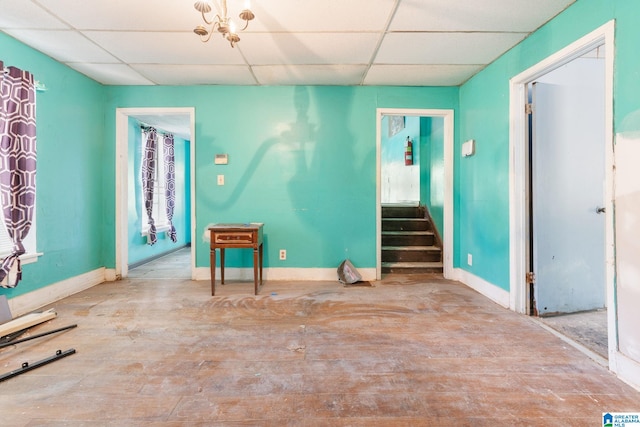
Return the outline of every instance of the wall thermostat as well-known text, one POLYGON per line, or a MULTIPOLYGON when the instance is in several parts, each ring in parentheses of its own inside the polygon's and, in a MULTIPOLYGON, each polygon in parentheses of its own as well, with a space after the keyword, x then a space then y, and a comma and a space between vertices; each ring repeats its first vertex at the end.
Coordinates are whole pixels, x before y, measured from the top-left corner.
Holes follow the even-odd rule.
POLYGON ((226 154, 217 154, 215 155, 214 164, 217 164, 224 165, 228 164, 228 155, 226 154))

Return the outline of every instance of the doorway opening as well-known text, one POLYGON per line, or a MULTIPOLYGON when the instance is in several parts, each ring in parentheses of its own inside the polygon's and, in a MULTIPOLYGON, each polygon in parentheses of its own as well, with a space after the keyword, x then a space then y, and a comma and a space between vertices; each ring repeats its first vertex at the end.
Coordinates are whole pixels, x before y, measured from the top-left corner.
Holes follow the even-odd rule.
MULTIPOLYGON (((443 277, 452 277, 453 224, 453 125, 454 115, 453 110, 407 109, 377 109, 376 131, 377 137, 376 241, 377 264, 376 275, 378 281, 382 276, 382 205, 417 206, 428 192, 425 185, 429 185, 429 190, 433 187, 432 183, 439 188, 436 204, 441 219, 442 255, 443 277), (420 121, 424 123, 430 119, 441 123, 442 139, 440 154, 433 171, 428 171, 430 181, 426 183, 425 172, 421 170, 419 159, 420 121), (407 136, 412 143, 410 165, 407 157, 407 136), (385 141, 389 141, 395 148, 389 151, 384 148, 385 141), (410 133, 407 124, 411 124, 414 128, 410 133)), ((423 146, 422 159, 426 158, 426 150, 423 146)))
POLYGON ((511 80, 511 223, 511 309, 539 317, 545 324, 571 340, 581 349, 605 360, 616 347, 616 328, 614 308, 613 217, 612 201, 613 187, 612 161, 613 157, 612 97, 613 63, 613 23, 608 23, 511 80))
POLYGON ((129 264, 128 278, 137 279, 192 279, 190 268, 191 258, 191 245, 181 247, 181 248, 144 261, 139 263, 129 264))
MULTIPOLYGON (((180 141, 183 148, 182 163, 178 164, 178 146, 176 143, 176 168, 182 167, 185 213, 188 218, 185 222, 193 224, 195 214, 194 209, 194 170, 195 146, 195 114, 193 108, 117 108, 116 113, 116 253, 116 265, 115 272, 116 278, 128 278, 130 268, 135 267, 132 277, 142 275, 147 278, 193 278, 195 273, 195 255, 191 245, 194 240, 194 231, 192 225, 177 231, 188 234, 183 239, 186 243, 177 251, 170 253, 171 249, 149 258, 150 264, 141 267, 142 262, 131 261, 130 254, 132 237, 141 240, 137 230, 131 231, 131 223, 130 212, 137 210, 139 203, 130 183, 136 171, 133 158, 135 149, 130 148, 131 133, 130 126, 130 119, 152 126, 174 135, 176 141, 180 141), (164 268, 159 268, 161 263, 165 263, 164 268)), ((176 185, 178 181, 178 172, 176 172, 176 185)))
POLYGON ((530 216, 529 226, 530 246, 529 265, 533 274, 530 281, 530 313, 541 318, 545 324, 570 337, 603 357, 607 357, 607 332, 605 271, 605 221, 606 211, 604 207, 605 158, 604 101, 605 84, 604 71, 605 53, 602 45, 584 55, 538 78, 528 85, 530 107, 528 111, 530 118, 529 146, 530 216))

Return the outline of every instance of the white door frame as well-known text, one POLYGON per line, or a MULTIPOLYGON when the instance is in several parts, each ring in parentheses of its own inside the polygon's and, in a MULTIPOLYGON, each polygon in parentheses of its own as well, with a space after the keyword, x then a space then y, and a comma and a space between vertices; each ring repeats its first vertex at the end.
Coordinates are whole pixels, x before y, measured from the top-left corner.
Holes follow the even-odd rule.
MULTIPOLYGON (((128 132, 128 118, 140 115, 170 115, 183 114, 189 117, 190 123, 190 178, 191 198, 189 202, 191 206, 191 242, 195 242, 195 153, 196 149, 195 138, 195 109, 191 107, 179 107, 175 108, 116 108, 116 172, 115 176, 116 198, 115 204, 116 222, 115 267, 115 279, 127 278, 128 272, 128 146, 129 137, 128 132)), ((195 248, 191 249, 191 277, 195 278, 195 248)))
POLYGON ((386 115, 398 115, 424 117, 442 117, 444 121, 444 204, 443 208, 444 220, 442 236, 443 240, 443 266, 445 278, 452 278, 453 274, 453 161, 454 135, 454 109, 409 109, 377 108, 376 113, 376 229, 376 279, 381 280, 381 246, 382 217, 381 210, 381 153, 382 131, 382 117, 386 115))
POLYGON ((599 46, 604 45, 605 51, 605 115, 606 157, 605 162, 606 174, 605 191, 606 223, 605 241, 606 271, 606 285, 608 313, 609 343, 609 368, 615 371, 615 354, 617 347, 617 332, 615 294, 615 270, 613 200, 614 196, 613 149, 613 106, 614 38, 615 22, 610 21, 561 50, 514 77, 510 81, 510 239, 510 309, 520 313, 528 313, 528 286, 525 278, 528 268, 527 248, 529 243, 528 226, 529 220, 526 181, 528 150, 527 146, 525 105, 528 101, 527 92, 527 84, 549 72, 585 54, 599 46))

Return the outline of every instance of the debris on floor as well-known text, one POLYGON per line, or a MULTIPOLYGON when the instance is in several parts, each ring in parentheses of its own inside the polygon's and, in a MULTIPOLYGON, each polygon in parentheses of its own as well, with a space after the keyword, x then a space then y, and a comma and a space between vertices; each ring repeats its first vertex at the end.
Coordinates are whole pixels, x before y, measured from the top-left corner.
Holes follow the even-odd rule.
POLYGON ((57 315, 54 309, 49 309, 49 310, 42 312, 31 313, 17 318, 0 325, 0 336, 5 336, 18 331, 23 330, 38 324, 43 323, 56 317, 57 315))
POLYGON ((10 310, 8 303, 8 301, 5 295, 0 295, 0 324, 2 324, 8 321, 12 320, 12 318, 10 310))
POLYGON ((29 364, 28 362, 23 362, 21 368, 17 369, 4 374, 0 375, 0 382, 4 381, 29 371, 43 366, 70 355, 75 354, 76 350, 72 348, 63 352, 62 350, 57 350, 54 356, 29 364))
MULTIPOLYGON (((23 338, 17 340, 13 340, 14 336, 12 334, 2 337, 3 342, 0 343, 0 348, 8 346, 12 346, 17 344, 35 339, 46 336, 56 333, 64 331, 77 327, 77 324, 73 324, 68 326, 45 332, 23 338), (6 338, 6 342, 4 341, 6 338)), ((22 333, 21 334, 25 332, 25 329, 18 332, 22 333)))
MULTIPOLYGON (((0 348, 12 346, 28 341, 47 336, 78 327, 75 324, 33 335, 27 334, 31 327, 42 324, 57 317, 57 313, 53 308, 42 312, 35 312, 13 319, 8 306, 0 305, 4 306, 0 309, 4 322, 0 324, 0 348), (24 335, 28 335, 20 339, 16 338, 24 335)), ((65 351, 57 350, 54 356, 31 363, 27 362, 23 362, 20 368, 11 371, 0 375, 0 382, 4 381, 73 354, 77 351, 72 348, 65 351)))
POLYGON ((346 284, 352 284, 363 280, 360 274, 350 261, 346 258, 339 266, 337 271, 338 273, 338 279, 341 283, 346 284))
POLYGON ((293 352, 304 352, 306 349, 306 345, 302 344, 291 344, 286 348, 289 350, 293 352))

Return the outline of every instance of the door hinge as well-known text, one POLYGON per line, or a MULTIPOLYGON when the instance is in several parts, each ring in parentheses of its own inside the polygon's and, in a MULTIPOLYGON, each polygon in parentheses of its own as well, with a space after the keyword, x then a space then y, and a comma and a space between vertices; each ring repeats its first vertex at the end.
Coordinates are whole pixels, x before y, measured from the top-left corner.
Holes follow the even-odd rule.
POLYGON ((532 114, 533 107, 531 103, 527 103, 526 105, 525 103, 525 114, 530 115, 532 114))
POLYGON ((535 282, 535 273, 531 272, 527 272, 526 275, 526 283, 529 284, 534 284, 535 282))

